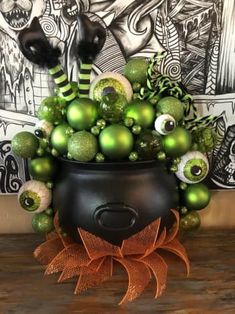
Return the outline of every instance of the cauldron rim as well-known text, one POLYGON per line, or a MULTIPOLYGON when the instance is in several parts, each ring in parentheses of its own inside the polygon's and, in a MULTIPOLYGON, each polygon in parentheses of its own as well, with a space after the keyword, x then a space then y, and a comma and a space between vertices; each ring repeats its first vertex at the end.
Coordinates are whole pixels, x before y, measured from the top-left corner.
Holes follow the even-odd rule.
POLYGON ((153 160, 135 161, 134 162, 130 161, 117 161, 115 162, 111 161, 99 163, 97 162, 82 162, 65 158, 63 157, 59 157, 58 160, 63 163, 72 166, 76 167, 80 169, 89 170, 98 170, 96 171, 102 170, 100 171, 109 170, 127 170, 125 169, 134 170, 138 170, 149 168, 158 167, 163 165, 163 163, 157 160, 153 160))

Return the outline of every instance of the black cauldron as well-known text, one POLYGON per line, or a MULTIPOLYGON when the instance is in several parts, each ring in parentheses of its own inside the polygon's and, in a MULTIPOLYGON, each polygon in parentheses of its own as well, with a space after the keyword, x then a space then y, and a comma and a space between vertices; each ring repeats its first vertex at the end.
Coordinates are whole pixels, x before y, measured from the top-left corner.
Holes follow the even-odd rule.
POLYGON ((62 159, 60 159, 59 164, 58 171, 53 192, 53 206, 59 211, 59 219, 62 229, 76 241, 79 241, 79 236, 76 228, 80 227, 114 244, 118 245, 125 239, 138 232, 156 219, 162 217, 162 225, 169 226, 172 222, 172 214, 170 209, 175 207, 177 200, 176 180, 174 175, 169 173, 165 170, 163 165, 156 161, 132 162, 108 163, 84 163, 62 159))

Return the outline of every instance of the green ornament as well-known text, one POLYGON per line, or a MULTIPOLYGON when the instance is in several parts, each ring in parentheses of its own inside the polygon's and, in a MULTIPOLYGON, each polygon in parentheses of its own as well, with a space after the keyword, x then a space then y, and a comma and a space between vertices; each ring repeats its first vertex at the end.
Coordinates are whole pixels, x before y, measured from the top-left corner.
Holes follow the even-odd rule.
POLYGON ((45 214, 47 214, 49 216, 53 216, 54 212, 53 208, 48 208, 45 210, 45 214))
POLYGON ((37 152, 37 156, 41 157, 45 154, 45 150, 42 148, 40 147, 38 148, 36 154, 37 152))
POLYGON ((55 127, 51 135, 51 144, 54 149, 59 153, 62 154, 66 154, 67 152, 68 141, 74 131, 66 122, 55 127))
POLYGON ((99 119, 101 120, 98 120, 96 124, 100 129, 104 129, 106 125, 106 121, 103 119, 99 119))
POLYGON ((153 127, 153 123, 155 119, 155 111, 152 105, 147 101, 137 99, 128 104, 127 106, 124 113, 124 118, 130 118, 134 119, 135 123, 145 128, 153 127))
POLYGON ((133 83, 132 87, 134 92, 138 93, 139 92, 141 88, 141 84, 139 83, 133 83))
POLYGON ((162 140, 162 144, 165 152, 168 156, 173 157, 179 157, 183 155, 189 151, 191 147, 192 142, 192 138, 191 133, 187 130, 181 127, 176 127, 174 131, 171 133, 165 136, 163 136, 162 140))
POLYGON ((76 99, 70 103, 67 109, 67 119, 70 126, 76 130, 80 131, 83 130, 87 130, 94 126, 98 117, 98 113, 97 104, 91 100, 87 98, 79 98, 81 99, 76 99))
POLYGON ((217 142, 217 135, 213 128, 207 127, 209 128, 201 128, 194 131, 192 135, 193 137, 194 146, 194 150, 197 150, 203 153, 209 152, 213 150, 217 142))
POLYGON ((102 118, 109 122, 113 124, 118 122, 122 120, 122 115, 123 117, 124 110, 127 105, 127 99, 123 95, 116 93, 114 89, 112 88, 105 88, 103 92, 103 96, 99 106, 99 113, 102 118))
POLYGON ((192 211, 190 212, 180 219, 180 229, 184 231, 189 231, 194 230, 199 228, 201 223, 200 217, 197 211, 192 211))
POLYGON ((148 62, 145 58, 139 57, 138 58, 134 58, 129 60, 124 69, 124 74, 127 79, 132 83, 138 83, 144 86, 146 85, 147 81, 147 76, 148 66, 149 66, 148 62))
POLYGON ((33 217, 32 222, 32 226, 33 230, 37 233, 41 233, 41 234, 45 233, 49 233, 50 232, 54 229, 53 218, 53 217, 46 214, 47 213, 41 212, 43 213, 36 213, 33 217))
POLYGON ((11 147, 14 154, 20 157, 25 158, 31 158, 35 156, 39 147, 39 142, 36 136, 29 132, 25 131, 19 133, 14 136, 11 143, 11 147))
POLYGON ((46 182, 51 180, 55 174, 56 170, 56 166, 55 161, 52 157, 41 157, 37 158, 30 160, 29 165, 29 171, 31 176, 36 180, 46 182))
POLYGON ((180 189, 182 190, 186 190, 188 186, 187 183, 183 182, 180 182, 180 189))
POLYGON ((131 152, 131 154, 129 156, 129 160, 133 162, 138 160, 138 156, 139 157, 137 152, 131 152))
POLYGON ((140 125, 134 125, 132 128, 132 133, 136 135, 139 135, 140 134, 142 129, 140 125))
POLYGON ((161 137, 154 131, 148 130, 144 130, 138 137, 135 144, 135 150, 136 150, 138 154, 140 159, 155 159, 158 153, 160 152, 161 148, 161 137))
POLYGON ((96 136, 98 136, 100 134, 101 128, 100 127, 96 125, 97 126, 93 126, 91 129, 91 133, 96 136))
POLYGON ((125 126, 128 127, 128 128, 133 126, 134 124, 134 119, 130 118, 126 118, 124 121, 125 126))
POLYGON ((159 100, 156 107, 157 111, 163 114, 168 114, 172 116, 176 121, 180 121, 184 116, 184 106, 182 102, 178 99, 174 97, 170 96, 166 96, 168 97, 164 97, 159 100))
POLYGON ((180 212, 182 215, 186 215, 188 213, 188 209, 186 207, 182 207, 180 208, 180 212))
POLYGON ((109 158, 115 160, 119 160, 126 157, 131 153, 134 143, 134 139, 132 134, 128 128, 122 125, 116 124, 107 127, 100 133, 99 140, 102 153, 109 158))
POLYGON ((105 161, 105 156, 101 153, 97 153, 96 156, 96 161, 97 163, 101 163, 105 161))
POLYGON ((75 133, 74 133, 69 140, 68 145, 68 151, 71 157, 76 160, 82 162, 86 162, 90 161, 94 158, 98 151, 98 145, 97 140, 95 136, 89 132, 85 131, 80 131, 75 133))
POLYGON ((177 165, 173 165, 170 167, 170 171, 173 173, 175 173, 179 170, 178 169, 177 165))
POLYGON ((158 153, 157 154, 157 159, 160 161, 165 161, 166 160, 166 156, 165 152, 161 151, 158 153))
POLYGON ((196 183, 198 184, 189 185, 185 191, 183 193, 183 201, 184 205, 189 209, 187 210, 200 210, 204 208, 209 204, 211 197, 210 191, 208 190, 207 186, 201 183, 196 183))
POLYGON ((66 105, 66 101, 62 98, 56 96, 52 96, 44 99, 39 107, 37 115, 40 120, 46 120, 46 121, 54 124, 58 124, 63 122, 64 118, 64 110, 66 105))

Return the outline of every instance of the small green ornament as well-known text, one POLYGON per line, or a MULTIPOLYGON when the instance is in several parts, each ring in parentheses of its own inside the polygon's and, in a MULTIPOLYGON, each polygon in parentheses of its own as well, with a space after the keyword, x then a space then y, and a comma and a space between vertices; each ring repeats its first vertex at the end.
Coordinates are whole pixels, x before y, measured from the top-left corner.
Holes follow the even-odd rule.
POLYGON ((29 171, 31 176, 36 180, 46 182, 51 180, 55 174, 56 170, 56 165, 55 160, 51 157, 41 157, 37 158, 30 160, 29 165, 29 171))
POLYGON ((46 183, 46 187, 51 190, 52 189, 54 185, 53 182, 49 181, 47 182, 46 183))
POLYGON ((152 105, 147 101, 137 99, 128 104, 127 106, 124 113, 124 118, 130 118, 134 119, 135 123, 145 128, 153 127, 153 123, 155 118, 155 111, 152 105))
POLYGON ((122 115, 123 117, 124 110, 127 105, 127 99, 123 95, 116 93, 114 89, 108 87, 104 89, 102 98, 99 107, 99 113, 102 118, 109 122, 113 124, 118 122, 122 120, 122 115))
POLYGON ((98 117, 98 111, 97 104, 91 100, 87 98, 79 98, 81 99, 76 99, 70 103, 67 109, 67 119, 70 126, 76 130, 80 131, 83 130, 87 130, 94 126, 98 117))
POLYGON ((136 150, 138 154, 140 159, 144 160, 155 159, 158 153, 160 152, 161 148, 161 137, 154 131, 149 130, 145 130, 139 135, 135 143, 135 150, 136 150))
POLYGON ((173 165, 170 167, 170 171, 173 173, 175 173, 179 170, 178 169, 177 165, 173 165))
POLYGON ((63 123, 54 128, 51 135, 51 144, 54 149, 60 154, 66 154, 67 152, 68 141, 71 136, 74 132, 74 131, 67 123, 63 123))
POLYGON ((11 145, 12 150, 14 154, 20 157, 25 158, 31 158, 35 156, 39 147, 39 142, 36 136, 30 132, 24 131, 15 135, 12 140, 11 145))
POLYGON ((140 125, 134 125, 132 128, 132 133, 136 135, 139 135, 140 134, 142 129, 140 125))
POLYGON ((156 107, 157 111, 163 114, 168 114, 172 116, 176 121, 180 121, 184 116, 184 106, 182 102, 178 99, 174 97, 170 96, 166 96, 168 97, 164 97, 159 100, 156 107))
POLYGON ((100 134, 101 128, 100 127, 96 125, 97 126, 93 126, 91 129, 91 133, 96 136, 98 136, 100 134))
POLYGON ((49 207, 51 208, 47 208, 45 211, 45 215, 46 214, 49 216, 53 216, 54 212, 53 208, 49 207))
POLYGON ((141 84, 139 83, 133 83, 132 86, 134 92, 138 93, 139 92, 141 88, 141 84))
POLYGON ((189 210, 200 210, 204 208, 209 204, 211 197, 210 191, 208 190, 207 186, 201 183, 196 183, 198 184, 189 185, 185 191, 183 193, 183 200, 184 204, 188 209, 189 210))
POLYGON ((161 151, 157 153, 157 159, 160 161, 165 161, 166 160, 166 156, 165 152, 161 151))
POLYGON ((183 182, 180 182, 180 189, 182 190, 186 190, 188 186, 187 183, 183 182))
POLYGON ((96 156, 96 161, 97 163, 101 163, 105 161, 105 156, 101 153, 97 153, 96 156))
POLYGON ((37 156, 41 157, 45 154, 45 150, 43 148, 39 147, 37 150, 36 155, 37 153, 37 156))
POLYGON ((180 219, 180 229, 184 231, 189 231, 194 230, 199 228, 201 223, 200 217, 197 211, 192 211, 190 212, 180 219))
POLYGON ((134 58, 129 60, 124 69, 124 74, 129 81, 134 84, 134 83, 138 83, 144 86, 146 85, 147 81, 148 62, 145 58, 139 57, 138 58, 134 58))
POLYGON ((124 121, 125 126, 128 127, 128 128, 133 126, 134 124, 134 119, 130 118, 126 118, 124 121))
POLYGON ((188 213, 188 209, 186 207, 182 207, 180 208, 180 212, 182 215, 186 215, 188 213))
POLYGON ((51 150, 51 154, 55 157, 58 157, 60 155, 58 151, 56 149, 52 148, 51 150))
POLYGON ((137 161, 138 159, 138 153, 136 152, 131 152, 131 154, 129 156, 129 160, 133 162, 137 161))
POLYGON ((134 139, 132 134, 129 129, 122 125, 116 124, 107 127, 100 133, 99 140, 102 153, 109 158, 115 160, 119 160, 126 157, 131 153, 134 143, 134 139))
POLYGON ((97 121, 96 125, 99 127, 101 128, 99 129, 104 129, 106 125, 106 121, 103 119, 101 119, 97 121))
POLYGON ((192 135, 193 137, 194 146, 194 150, 198 150, 203 153, 209 152, 213 150, 217 142, 217 135, 213 128, 207 127, 209 128, 201 128, 197 130, 194 131, 192 135))
POLYGON ((40 120, 45 120, 54 124, 58 124, 63 122, 64 118, 64 116, 63 111, 66 105, 66 101, 62 98, 56 96, 52 96, 44 99, 39 107, 37 115, 40 120))
POLYGON ((89 132, 85 131, 80 131, 75 133, 74 133, 69 140, 68 145, 68 151, 71 157, 76 160, 82 162, 86 162, 90 161, 94 158, 98 151, 98 145, 97 140, 95 136, 89 132))
POLYGON ((176 127, 174 131, 171 133, 165 136, 163 136, 162 141, 163 147, 166 154, 171 157, 179 157, 183 155, 189 151, 191 147, 192 142, 192 138, 191 133, 187 130, 181 127, 176 127))
POLYGON ((54 228, 53 219, 53 217, 46 214, 47 213, 41 212, 43 213, 36 213, 33 217, 32 222, 32 226, 33 230, 37 233, 41 233, 42 234, 51 232, 54 228))

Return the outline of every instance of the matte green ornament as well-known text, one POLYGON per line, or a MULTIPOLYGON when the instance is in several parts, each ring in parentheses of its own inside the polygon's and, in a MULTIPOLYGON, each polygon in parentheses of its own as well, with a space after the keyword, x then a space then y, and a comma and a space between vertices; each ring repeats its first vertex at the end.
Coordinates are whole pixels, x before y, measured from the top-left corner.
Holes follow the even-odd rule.
POLYGON ((185 216, 180 219, 180 229, 185 231, 189 231, 194 230, 199 228, 201 223, 200 217, 198 213, 199 212, 193 211, 190 212, 185 215, 185 216))
POLYGON ((55 160, 51 157, 41 157, 37 158, 30 160, 29 165, 29 171, 31 176, 36 180, 46 182, 51 180, 55 174, 56 170, 56 165, 55 160))
POLYGON ((166 96, 168 97, 164 97, 159 100, 156 107, 157 111, 163 114, 168 114, 172 116, 176 121, 180 121, 184 116, 184 106, 182 102, 178 99, 174 97, 170 96, 166 96))
POLYGON ((174 131, 171 133, 165 136, 163 136, 162 141, 163 148, 166 154, 171 157, 179 157, 183 155, 189 151, 191 147, 192 142, 192 138, 191 133, 187 130, 181 127, 176 127, 174 131))
POLYGON ((20 157, 25 158, 31 158, 35 156, 39 147, 39 142, 36 136, 29 132, 25 131, 19 133, 14 136, 11 143, 11 147, 14 154, 20 157))
POLYGON ((98 117, 98 111, 97 104, 91 100, 87 98, 79 98, 81 99, 76 99, 70 103, 67 109, 67 119, 70 126, 76 130, 80 131, 83 130, 87 130, 94 126, 98 117))
POLYGON ((68 145, 68 151, 71 157, 77 161, 86 162, 90 161, 94 158, 98 151, 98 144, 97 140, 95 136, 89 132, 85 131, 81 131, 73 134, 69 140, 68 145))
POLYGON ((51 144, 54 149, 61 154, 66 154, 67 152, 68 141, 71 136, 74 132, 74 131, 67 123, 63 123, 54 128, 51 135, 51 144))
POLYGON ((57 96, 52 96, 44 99, 39 107, 37 115, 40 120, 45 120, 54 124, 58 124, 63 122, 64 118, 64 110, 66 105, 66 101, 64 99, 57 96))
POLYGON ((183 193, 183 201, 184 205, 189 209, 187 210, 200 210, 206 207, 209 203, 211 198, 211 194, 206 185, 202 184, 203 183, 199 183, 197 184, 189 185, 185 191, 183 193))
POLYGON ((155 159, 158 153, 160 152, 161 148, 161 137, 154 131, 148 130, 144 130, 138 137, 135 144, 135 149, 137 152, 139 156, 139 158, 143 160, 143 159, 147 160, 151 159, 155 159))
POLYGON ((137 99, 133 101, 126 107, 124 114, 124 118, 130 118, 134 119, 135 123, 145 128, 148 128, 152 126, 155 119, 155 111, 152 105, 147 101, 137 99))
POLYGON ((38 233, 42 234, 51 232, 54 228, 53 219, 53 217, 46 214, 47 213, 41 212, 43 213, 37 213, 33 216, 32 223, 32 227, 35 232, 38 233))
POLYGON ((138 58, 134 58, 129 60, 124 69, 124 74, 125 76, 132 84, 137 83, 141 84, 141 85, 145 86, 147 82, 147 78, 148 62, 145 58, 139 57, 138 58))
POLYGON ((128 128, 123 125, 115 124, 107 127, 100 133, 99 140, 100 145, 102 153, 109 158, 113 160, 119 160, 126 157, 131 153, 134 143, 134 139, 132 134, 128 128))

